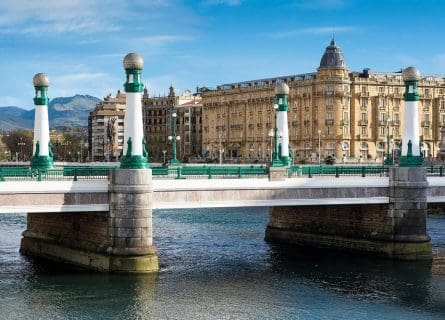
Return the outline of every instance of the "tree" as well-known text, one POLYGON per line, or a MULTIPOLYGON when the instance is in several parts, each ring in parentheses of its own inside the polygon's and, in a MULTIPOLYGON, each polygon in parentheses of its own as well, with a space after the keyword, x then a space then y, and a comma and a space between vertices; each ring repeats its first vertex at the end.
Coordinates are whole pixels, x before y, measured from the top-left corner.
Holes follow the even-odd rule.
POLYGON ((11 158, 16 157, 21 161, 27 161, 31 158, 32 154, 33 146, 33 135, 32 131, 18 130, 8 133, 3 136, 3 141, 6 145, 7 149, 11 152, 11 158))

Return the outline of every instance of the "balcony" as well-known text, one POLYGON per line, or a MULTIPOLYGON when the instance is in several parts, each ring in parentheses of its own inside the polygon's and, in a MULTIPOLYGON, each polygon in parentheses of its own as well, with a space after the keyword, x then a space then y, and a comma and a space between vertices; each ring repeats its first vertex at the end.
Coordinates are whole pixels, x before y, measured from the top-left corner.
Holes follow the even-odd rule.
POLYGON ((333 125, 334 124, 334 120, 332 119, 326 119, 325 122, 326 125, 333 125))
POLYGON ((304 124, 305 126, 309 126, 311 122, 309 121, 311 120, 304 120, 304 124))
POLYGON ((262 128, 262 123, 257 123, 257 128, 260 129, 262 128))
POLYGON ((248 127, 250 129, 254 129, 254 125, 253 124, 249 124, 248 127))
POLYGON ((368 124, 368 120, 366 119, 364 120, 359 120, 358 123, 359 126, 367 126, 368 124))
POLYGON ((293 127, 297 127, 298 125, 298 121, 292 121, 291 124, 293 127))
POLYGON ((388 121, 386 120, 379 120, 379 126, 387 126, 388 125, 388 121))
POLYGON ((349 120, 341 120, 341 124, 342 126, 349 125, 349 120))
POLYGON ((431 121, 422 121, 421 124, 422 127, 429 127, 431 125, 431 121))
POLYGON ((400 120, 393 120, 392 122, 392 126, 400 126, 400 120))
POLYGON ((369 97, 369 92, 360 92, 359 95, 359 97, 365 98, 363 97, 369 97))

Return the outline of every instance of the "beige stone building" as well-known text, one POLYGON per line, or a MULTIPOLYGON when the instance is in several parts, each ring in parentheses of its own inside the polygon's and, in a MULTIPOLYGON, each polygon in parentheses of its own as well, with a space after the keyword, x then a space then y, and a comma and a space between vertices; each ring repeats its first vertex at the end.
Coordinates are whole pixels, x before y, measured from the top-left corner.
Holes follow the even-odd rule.
POLYGON ((173 87, 171 85, 168 96, 154 96, 150 97, 147 90, 144 90, 144 94, 142 100, 145 136, 147 140, 147 148, 151 162, 164 162, 164 156, 167 163, 172 155, 172 146, 168 138, 172 133, 172 112, 175 107, 177 115, 176 122, 176 134, 180 139, 177 143, 177 159, 182 162, 200 157, 201 153, 201 113, 202 107, 200 94, 192 94, 188 89, 180 96, 176 95, 173 87))
POLYGON ((124 129, 124 117, 126 109, 126 99, 125 94, 118 91, 114 98, 110 94, 91 111, 88 120, 89 158, 93 161, 118 161, 123 149, 124 129))
MULTIPOLYGON (((386 153, 388 139, 391 153, 397 155, 401 140, 402 129, 404 85, 401 72, 379 73, 365 69, 361 72, 351 72, 347 67, 341 51, 333 39, 322 56, 317 72, 219 85, 215 90, 203 90, 202 137, 202 150, 211 158, 218 158, 220 151, 226 161, 269 161, 274 123, 273 99, 275 84, 285 81, 290 86, 288 119, 289 131, 289 139, 295 162, 303 160, 317 161, 320 153, 322 159, 332 154, 338 161, 356 161, 363 160, 382 161, 386 153)), ((420 104, 420 128, 423 152, 425 156, 436 156, 440 139, 440 128, 445 122, 445 79, 433 76, 423 76, 419 86, 421 97, 420 104)))

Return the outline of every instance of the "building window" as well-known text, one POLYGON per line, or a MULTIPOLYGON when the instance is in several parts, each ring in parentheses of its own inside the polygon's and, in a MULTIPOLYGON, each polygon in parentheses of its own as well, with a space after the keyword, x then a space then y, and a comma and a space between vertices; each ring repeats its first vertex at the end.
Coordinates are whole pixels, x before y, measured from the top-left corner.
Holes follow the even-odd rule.
POLYGON ((326 106, 328 107, 332 107, 333 105, 333 98, 327 98, 326 101, 326 106))
POLYGON ((327 92, 332 93, 333 91, 333 86, 332 85, 328 85, 326 89, 327 92))
POLYGON ((384 87, 379 87, 378 91, 380 92, 378 93, 384 93, 384 87))
POLYGON ((445 109, 445 101, 443 100, 441 100, 440 103, 440 109, 443 110, 445 109))
POLYGON ((333 127, 331 126, 327 126, 326 129, 326 134, 329 136, 333 134, 333 127))
POLYGON ((380 117, 379 119, 381 123, 384 123, 386 120, 386 113, 382 112, 380 113, 380 117))
POLYGON ((382 97, 380 99, 380 105, 379 103, 380 108, 384 108, 385 106, 385 99, 386 98, 382 97))
POLYGON ((361 115, 361 120, 363 121, 367 121, 367 113, 366 112, 362 112, 361 115))
POLYGON ((327 112, 326 115, 326 119, 331 120, 333 119, 333 113, 331 112, 327 112))
POLYGON ((382 126, 380 127, 379 128, 379 136, 381 137, 385 137, 386 128, 382 126))
POLYGON ((365 137, 367 136, 367 129, 369 129, 365 126, 362 126, 360 132, 361 135, 365 137))
POLYGON ((368 103, 368 99, 367 98, 363 98, 362 97, 361 102, 360 106, 363 108, 366 108, 368 103))
POLYGON ((367 142, 361 142, 360 145, 360 158, 363 159, 367 159, 368 155, 368 146, 367 142))
POLYGON ((385 152, 385 144, 382 142, 378 142, 377 145, 377 157, 380 158, 384 158, 385 152))
POLYGON ((430 129, 428 127, 424 127, 423 130, 424 139, 426 136, 429 136, 430 129))

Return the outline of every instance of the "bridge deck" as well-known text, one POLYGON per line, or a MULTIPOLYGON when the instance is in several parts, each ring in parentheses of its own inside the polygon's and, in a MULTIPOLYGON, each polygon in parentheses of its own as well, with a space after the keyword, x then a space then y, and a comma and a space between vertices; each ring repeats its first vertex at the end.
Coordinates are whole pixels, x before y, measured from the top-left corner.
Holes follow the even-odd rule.
MULTIPOLYGON (((388 177, 339 177, 315 177, 313 178, 292 178, 281 181, 270 182, 266 179, 239 179, 165 180, 153 180, 154 190, 154 209, 211 207, 274 206, 339 204, 388 203, 388 177)), ((16 181, 9 181, 0 183, 0 212, 65 212, 108 211, 108 181, 103 180, 95 181, 28 181, 24 182, 16 181)), ((445 203, 445 177, 429 177, 430 191, 429 202, 440 202, 445 203)))

